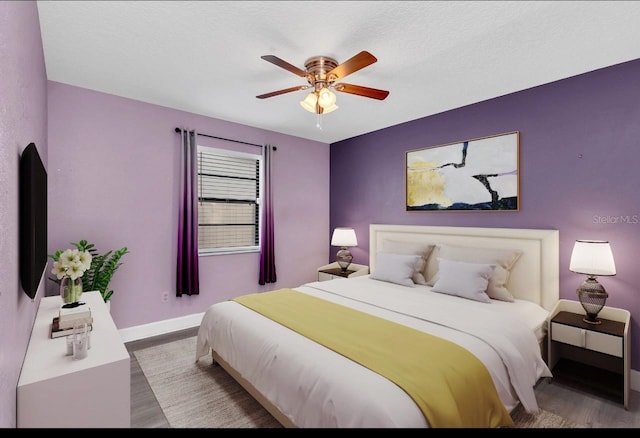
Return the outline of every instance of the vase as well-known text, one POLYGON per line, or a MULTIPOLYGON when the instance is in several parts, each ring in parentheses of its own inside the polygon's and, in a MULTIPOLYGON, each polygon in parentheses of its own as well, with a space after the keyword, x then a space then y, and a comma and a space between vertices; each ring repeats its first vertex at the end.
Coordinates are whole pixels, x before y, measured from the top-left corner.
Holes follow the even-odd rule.
POLYGON ((63 307, 73 307, 77 306, 80 301, 81 296, 83 292, 83 286, 81 277, 74 279, 69 278, 71 277, 62 277, 60 284, 60 295, 62 299, 63 303, 63 307))

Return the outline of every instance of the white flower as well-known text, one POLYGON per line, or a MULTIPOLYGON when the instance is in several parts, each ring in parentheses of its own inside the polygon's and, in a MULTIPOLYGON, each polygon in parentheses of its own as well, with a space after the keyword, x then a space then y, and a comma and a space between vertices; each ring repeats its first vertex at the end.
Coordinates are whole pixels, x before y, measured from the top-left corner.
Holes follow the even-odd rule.
POLYGON ((71 264, 75 262, 78 254, 78 250, 76 249, 67 249, 60 255, 59 260, 62 264, 62 266, 67 267, 71 265, 71 264))
POLYGON ((82 270, 84 271, 90 268, 92 260, 92 258, 91 254, 87 251, 83 251, 78 253, 78 260, 81 264, 82 266, 82 270))
POLYGON ((53 263, 52 273, 60 280, 65 277, 69 277, 74 280, 84 275, 84 272, 90 268, 92 260, 91 254, 87 251, 80 251, 77 249, 67 249, 60 254, 58 260, 53 263))
POLYGON ((77 278, 82 276, 84 273, 83 265, 79 262, 72 262, 66 271, 66 274, 73 280, 77 279, 77 278))
POLYGON ((57 279, 62 279, 66 274, 66 268, 63 267, 60 261, 55 261, 53 264, 52 274, 56 275, 57 279))

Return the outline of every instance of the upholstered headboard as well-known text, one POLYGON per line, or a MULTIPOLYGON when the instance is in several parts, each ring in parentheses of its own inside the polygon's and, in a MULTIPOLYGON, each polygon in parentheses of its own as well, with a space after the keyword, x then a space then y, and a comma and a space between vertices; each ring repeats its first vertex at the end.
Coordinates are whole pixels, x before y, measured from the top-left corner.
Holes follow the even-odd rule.
POLYGON ((559 231, 550 229, 524 229, 460 227, 395 225, 370 224, 370 272, 375 272, 376 253, 382 248, 382 241, 386 239, 437 244, 447 244, 487 248, 514 249, 522 251, 509 276, 508 288, 515 298, 534 302, 551 311, 559 299, 559 231))

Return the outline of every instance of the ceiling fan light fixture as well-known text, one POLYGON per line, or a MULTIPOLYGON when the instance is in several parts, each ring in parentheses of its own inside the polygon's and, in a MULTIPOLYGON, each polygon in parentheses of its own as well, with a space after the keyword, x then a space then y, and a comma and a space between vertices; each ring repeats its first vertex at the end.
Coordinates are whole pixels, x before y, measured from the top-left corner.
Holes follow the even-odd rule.
POLYGON ((337 105, 334 104, 328 107, 323 107, 323 113, 321 114, 327 114, 334 111, 335 110, 339 108, 337 105))
POLYGON ((302 101, 300 101, 300 105, 306 110, 312 113, 316 113, 316 104, 318 100, 318 99, 317 95, 313 92, 312 92, 302 101))
POLYGON ((366 97, 383 101, 388 96, 389 91, 345 83, 333 84, 337 81, 378 61, 373 55, 366 51, 362 51, 340 64, 334 59, 324 56, 316 56, 305 61, 305 71, 274 55, 263 55, 262 59, 271 63, 307 80, 308 85, 291 87, 256 96, 259 100, 313 87, 313 91, 298 103, 307 111, 318 115, 318 126, 321 130, 320 116, 334 111, 339 108, 336 104, 336 96, 331 88, 340 92, 366 97))
POLYGON ((336 95, 327 88, 323 88, 319 91, 318 100, 318 104, 324 108, 325 110, 335 105, 336 99, 336 95))

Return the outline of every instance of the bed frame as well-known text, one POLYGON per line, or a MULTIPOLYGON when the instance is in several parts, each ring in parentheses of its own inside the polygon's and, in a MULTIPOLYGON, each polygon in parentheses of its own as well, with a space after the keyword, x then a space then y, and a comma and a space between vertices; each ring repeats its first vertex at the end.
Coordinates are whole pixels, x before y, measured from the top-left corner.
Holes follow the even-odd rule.
POLYGON ((523 252, 509 275, 508 288, 515 298, 535 302, 547 310, 551 311, 559 299, 559 230, 458 227, 387 225, 371 224, 370 229, 370 272, 375 272, 375 255, 382 247, 383 240, 400 240, 438 244, 446 244, 487 248, 518 249, 523 252))
MULTIPOLYGON (((370 229, 370 272, 375 271, 375 255, 377 250, 381 248, 383 239, 413 241, 411 242, 443 243, 494 248, 519 249, 523 252, 511 273, 509 280, 509 291, 517 298, 534 302, 551 311, 559 299, 559 230, 490 228, 417 226, 371 224, 370 229)), ((245 379, 214 351, 212 351, 213 364, 219 364, 275 418, 285 427, 292 428, 298 427, 262 395, 250 382, 245 379)))

